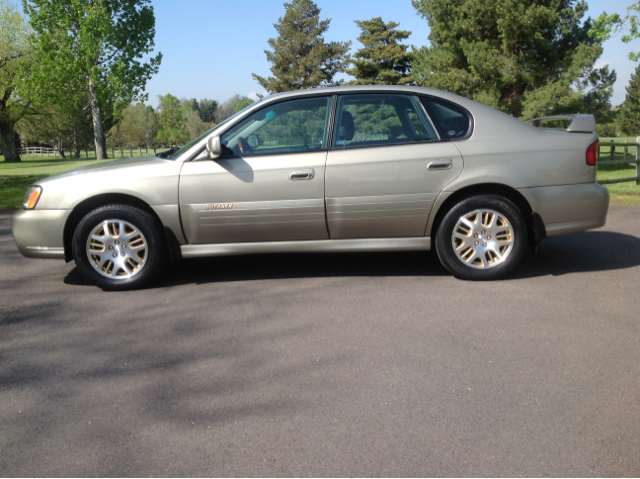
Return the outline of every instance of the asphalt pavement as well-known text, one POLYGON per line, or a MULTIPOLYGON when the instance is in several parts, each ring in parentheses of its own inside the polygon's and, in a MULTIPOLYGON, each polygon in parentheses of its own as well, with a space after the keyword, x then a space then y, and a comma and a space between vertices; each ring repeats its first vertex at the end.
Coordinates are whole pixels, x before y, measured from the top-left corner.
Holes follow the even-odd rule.
POLYGON ((10 233, 10 215, 0 213, 0 476, 640 476, 640 207, 612 207, 605 228, 546 240, 537 255, 529 255, 514 276, 504 281, 480 283, 458 281, 447 274, 433 253, 267 255, 184 261, 163 275, 150 289, 109 294, 87 284, 70 262, 21 258, 10 233))

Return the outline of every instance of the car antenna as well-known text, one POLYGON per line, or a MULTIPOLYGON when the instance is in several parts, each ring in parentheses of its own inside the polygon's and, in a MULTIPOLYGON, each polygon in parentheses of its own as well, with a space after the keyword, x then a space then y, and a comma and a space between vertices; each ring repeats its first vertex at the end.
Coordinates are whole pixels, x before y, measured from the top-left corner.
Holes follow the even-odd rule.
POLYGON ((427 77, 426 75, 425 78, 422 80, 418 86, 421 87, 424 82, 426 81, 427 77))

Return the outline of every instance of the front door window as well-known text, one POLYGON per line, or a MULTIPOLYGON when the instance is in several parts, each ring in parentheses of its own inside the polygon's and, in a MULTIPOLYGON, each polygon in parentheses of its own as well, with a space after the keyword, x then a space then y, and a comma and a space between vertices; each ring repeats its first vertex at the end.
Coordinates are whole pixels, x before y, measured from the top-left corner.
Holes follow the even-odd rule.
POLYGON ((265 108, 253 114, 222 135, 221 142, 223 146, 223 157, 241 157, 293 153, 301 153, 326 149, 326 139, 332 98, 328 97, 296 100, 276 104, 265 108))

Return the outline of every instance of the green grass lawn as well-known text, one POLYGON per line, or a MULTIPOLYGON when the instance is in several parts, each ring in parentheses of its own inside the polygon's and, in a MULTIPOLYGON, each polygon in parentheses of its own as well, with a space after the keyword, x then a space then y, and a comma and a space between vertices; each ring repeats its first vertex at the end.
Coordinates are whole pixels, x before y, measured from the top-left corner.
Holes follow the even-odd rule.
POLYGON ((37 182, 48 175, 21 175, 19 176, 0 176, 0 209, 17 209, 21 208, 27 189, 33 184, 37 182))
MULTIPOLYGON (((89 153, 89 158, 72 159, 68 158, 63 159, 38 155, 23 156, 23 161, 19 163, 5 163, 4 158, 0 155, 0 209, 19 208, 21 204, 27 189, 33 183, 45 177, 57 174, 79 167, 95 163, 95 153, 89 153)), ((611 194, 611 204, 640 205, 640 185, 635 185, 634 181, 607 185, 611 194)), ((632 177, 636 174, 635 166, 630 167, 623 164, 609 165, 600 162, 598 169, 598 180, 632 177)), ((605 146, 610 139, 602 138, 601 142, 602 146, 600 158, 601 162, 611 159, 610 149, 605 146)), ((624 151, 618 147, 613 158, 618 161, 624 159, 624 151)), ((628 147, 628 159, 635 159, 636 147, 628 147)), ((614 140, 618 144, 626 141, 635 142, 636 138, 618 138, 614 140)), ((116 150, 115 160, 121 157, 120 151, 116 150)), ((133 150, 133 157, 140 156, 138 150, 133 150)), ((123 152, 125 157, 131 157, 129 150, 123 152)), ((108 155, 112 154, 111 148, 108 155)))
MULTIPOLYGON (((636 169, 634 165, 616 164, 612 165, 605 163, 608 159, 621 160, 625 159, 623 149, 619 147, 615 148, 615 152, 613 158, 611 155, 611 149, 606 146, 612 139, 601 138, 600 160, 597 177, 598 180, 606 180, 636 176, 636 169)), ((640 185, 636 185, 635 182, 625 182, 605 185, 609 190, 611 195, 611 204, 616 205, 640 205, 640 185)), ((626 159, 631 160, 635 160, 636 154, 636 147, 629 146, 626 159)), ((618 138, 614 139, 616 144, 624 143, 626 140, 635 143, 636 138, 627 137, 629 138, 618 138)))
MULTIPOLYGON (((81 158, 73 158, 59 158, 52 155, 21 155, 22 161, 17 163, 4 163, 4 157, 0 155, 0 176, 29 175, 43 175, 50 176, 83 166, 96 163, 95 152, 90 152, 86 158, 86 154, 83 150, 81 158)), ((110 161, 124 158, 141 156, 140 151, 135 149, 131 150, 117 150, 113 151, 109 147, 108 152, 110 159, 105 161, 110 161), (113 152, 115 154, 112 159, 113 152)), ((144 148, 141 155, 146 156, 144 148)), ((164 151, 163 149, 158 149, 157 152, 164 151)), ((153 154, 153 150, 149 150, 150 154, 153 154)))
MULTIPOLYGON (((11 209, 20 208, 26 192, 30 185, 44 178, 65 172, 80 167, 96 163, 95 152, 90 152, 87 159, 84 151, 81 158, 58 158, 51 155, 23 155, 20 163, 5 163, 4 157, 0 155, 0 209, 11 209)), ((131 157, 131 153, 128 149, 122 152, 116 149, 115 158, 101 161, 102 162, 112 161, 116 159, 131 157)), ((133 157, 140 157, 139 150, 133 149, 133 157)), ((112 151, 109 147, 108 154, 112 156, 112 151)), ((145 156, 145 150, 142 150, 142 156, 145 156)), ((158 153, 165 149, 158 149, 158 153)), ((153 154, 151 149, 149 154, 153 154)))

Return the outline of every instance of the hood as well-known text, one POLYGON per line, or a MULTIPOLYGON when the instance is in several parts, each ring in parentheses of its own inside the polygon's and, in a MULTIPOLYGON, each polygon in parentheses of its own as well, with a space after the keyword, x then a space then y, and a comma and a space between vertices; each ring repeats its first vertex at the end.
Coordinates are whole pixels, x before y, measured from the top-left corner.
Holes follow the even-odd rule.
POLYGON ((61 178, 93 172, 100 170, 112 170, 125 168, 133 166, 139 166, 148 163, 161 163, 167 161, 167 160, 150 155, 136 158, 129 158, 104 162, 99 162, 67 171, 63 173, 44 179, 37 183, 44 183, 61 178))

